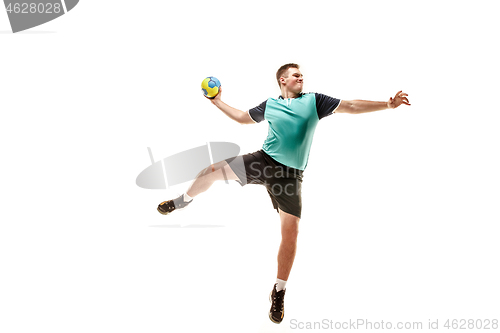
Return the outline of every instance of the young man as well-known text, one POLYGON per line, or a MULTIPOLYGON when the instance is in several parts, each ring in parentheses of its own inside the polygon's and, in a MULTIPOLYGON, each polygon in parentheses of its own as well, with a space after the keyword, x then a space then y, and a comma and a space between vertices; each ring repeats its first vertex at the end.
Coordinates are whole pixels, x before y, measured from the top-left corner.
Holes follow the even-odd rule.
POLYGON ((270 296, 272 305, 269 314, 270 319, 277 324, 283 320, 285 287, 295 258, 299 223, 301 215, 301 187, 303 172, 306 167, 315 129, 319 120, 334 113, 346 113, 355 114, 395 108, 403 104, 410 105, 405 93, 401 91, 386 102, 379 102, 358 100, 346 101, 315 93, 302 93, 303 77, 297 64, 286 64, 278 70, 276 76, 281 92, 278 99, 270 98, 258 106, 246 112, 234 108, 221 101, 221 92, 210 101, 230 118, 241 124, 251 124, 267 120, 269 124, 269 132, 261 150, 254 153, 243 155, 214 164, 201 171, 192 183, 186 193, 175 199, 162 202, 158 207, 159 212, 166 215, 177 209, 184 208, 199 194, 205 191, 217 180, 236 180, 243 186, 247 184, 258 184, 266 186, 274 207, 280 215, 282 238, 277 258, 278 266, 277 279, 270 296))

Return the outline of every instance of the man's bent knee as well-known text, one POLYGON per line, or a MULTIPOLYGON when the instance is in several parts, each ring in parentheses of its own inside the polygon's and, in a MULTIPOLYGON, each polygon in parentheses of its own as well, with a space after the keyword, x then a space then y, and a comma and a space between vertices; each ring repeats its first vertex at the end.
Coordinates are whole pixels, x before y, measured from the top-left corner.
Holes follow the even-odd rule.
POLYGON ((226 161, 222 161, 217 163, 212 164, 204 169, 198 174, 197 178, 204 177, 208 177, 214 181, 219 180, 237 180, 239 179, 230 167, 226 161))

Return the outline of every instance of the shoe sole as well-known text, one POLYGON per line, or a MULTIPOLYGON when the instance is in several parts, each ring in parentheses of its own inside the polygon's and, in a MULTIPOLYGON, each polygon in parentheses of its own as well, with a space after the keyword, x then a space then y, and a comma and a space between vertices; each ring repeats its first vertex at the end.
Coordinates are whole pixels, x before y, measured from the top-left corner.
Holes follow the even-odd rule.
POLYGON ((167 215, 171 213, 169 212, 165 212, 161 210, 160 210, 159 206, 157 209, 159 213, 163 215, 167 215))

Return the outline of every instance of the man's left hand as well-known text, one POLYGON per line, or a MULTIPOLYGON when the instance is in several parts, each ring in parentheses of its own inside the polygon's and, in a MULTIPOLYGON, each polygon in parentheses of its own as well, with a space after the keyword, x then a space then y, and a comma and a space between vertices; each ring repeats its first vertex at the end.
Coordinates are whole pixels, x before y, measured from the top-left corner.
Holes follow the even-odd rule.
POLYGON ((398 107, 402 104, 409 105, 411 105, 408 100, 407 96, 409 95, 400 91, 395 95, 395 96, 394 98, 391 97, 389 101, 387 103, 388 108, 393 109, 398 107))

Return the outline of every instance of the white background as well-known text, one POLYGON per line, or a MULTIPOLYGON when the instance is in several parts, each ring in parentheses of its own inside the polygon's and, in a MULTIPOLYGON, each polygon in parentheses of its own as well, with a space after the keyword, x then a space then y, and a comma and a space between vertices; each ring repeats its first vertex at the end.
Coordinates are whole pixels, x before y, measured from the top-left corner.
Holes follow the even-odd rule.
POLYGON ((292 322, 367 320, 374 322, 422 321, 426 329, 428 320, 465 319, 499 319, 499 240, 498 82, 499 64, 497 3, 493 1, 464 2, 460 1, 254 1, 243 4, 233 1, 82 1, 65 16, 22 33, 12 34, 6 12, 0 9, 0 105, 1 117, 0 332, 293 332, 292 322), (299 63, 305 78, 305 91, 319 92, 342 99, 386 100, 400 90, 407 92, 412 106, 360 115, 337 114, 322 120, 317 129, 303 185, 303 213, 296 260, 287 287, 285 319, 280 326, 268 321, 268 296, 276 277, 276 256, 280 240, 279 220, 263 187, 219 183, 197 198, 187 210, 163 217, 155 210, 158 203, 186 190, 188 183, 165 190, 144 190, 135 185, 136 176, 151 163, 146 147, 151 147, 156 160, 211 141, 237 142, 243 154, 260 149, 267 132, 267 124, 239 125, 226 117, 200 94, 200 81, 211 74, 222 81, 224 102, 244 111, 280 94, 274 76, 278 67, 289 62, 299 63))

